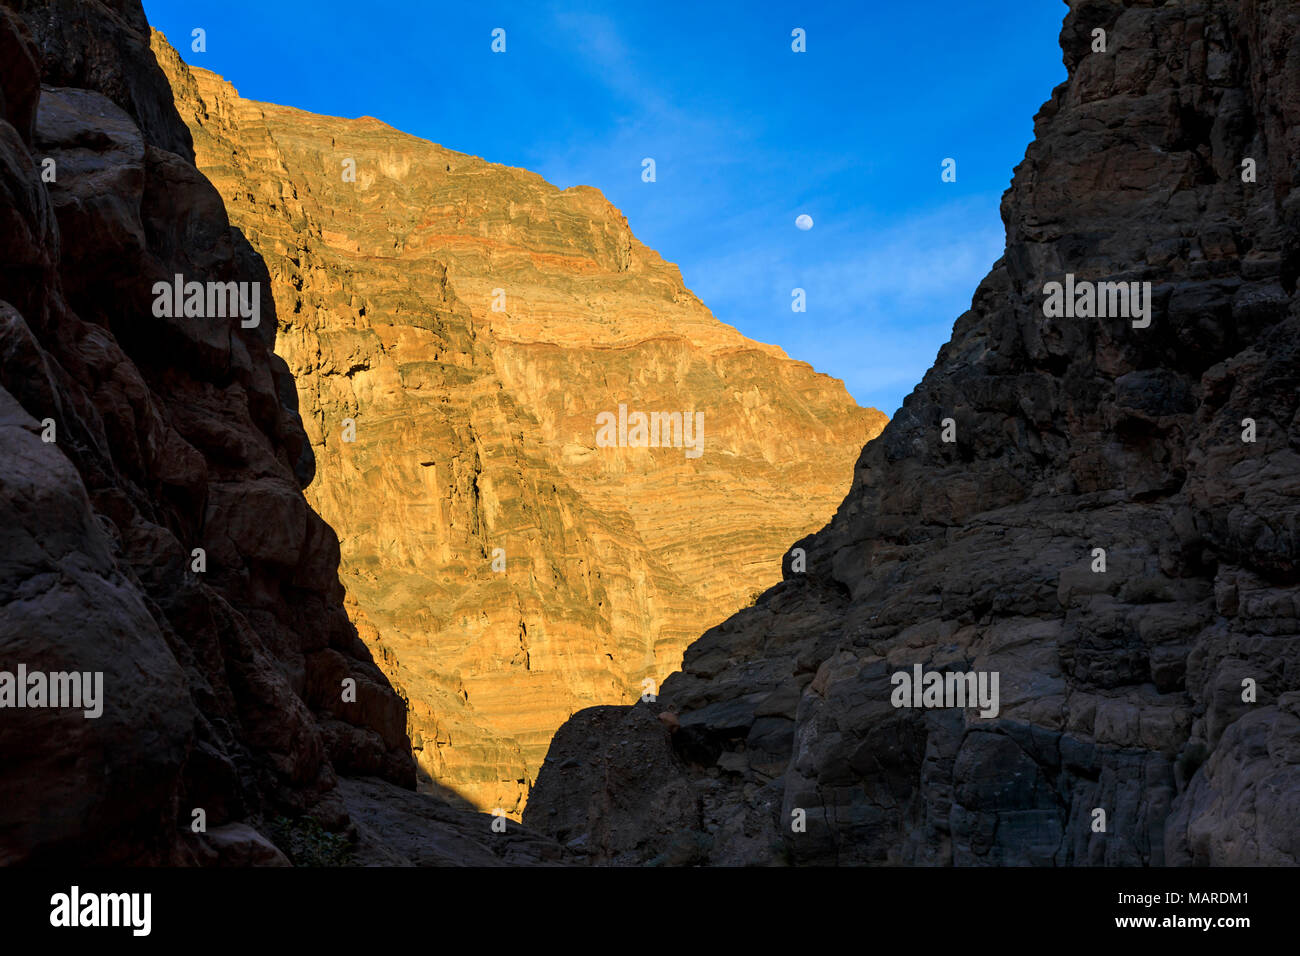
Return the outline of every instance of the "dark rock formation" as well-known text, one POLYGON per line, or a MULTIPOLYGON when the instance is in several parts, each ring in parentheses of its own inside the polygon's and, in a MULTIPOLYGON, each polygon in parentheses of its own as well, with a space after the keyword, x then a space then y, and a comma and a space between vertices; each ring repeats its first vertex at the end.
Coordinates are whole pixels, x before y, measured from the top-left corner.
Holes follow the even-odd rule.
POLYGON ((654 705, 581 712, 557 734, 523 819, 603 862, 1032 865, 1297 864, 1300 856, 1300 372, 1300 188, 1300 6, 1290 0, 1072 1, 1060 39, 1069 75, 1036 117, 1036 137, 1002 202, 1008 245, 924 379, 882 435, 864 448, 851 492, 827 528, 797 544, 808 553, 805 574, 786 562, 785 581, 694 644, 654 705), (970 709, 893 707, 891 675, 919 664, 930 670, 998 673, 1001 708, 989 719, 970 709), (1152 320, 1046 316, 1044 286, 1069 274, 1080 280, 1151 282, 1152 320), (1094 29, 1105 30, 1106 52, 1093 52, 1094 29))
MULTIPOLYGON (((219 194, 195 168, 188 134, 149 47, 149 28, 137 0, 0 3, 0 468, 0 671, 102 673, 102 715, 67 707, 0 707, 0 863, 285 863, 292 837, 306 827, 357 844, 337 773, 376 777, 364 786, 398 800, 415 783, 403 702, 374 665, 344 611, 336 535, 304 502, 314 467, 287 367, 272 351, 276 322, 265 266, 228 220, 219 194), (188 281, 260 282, 260 324, 245 329, 240 318, 156 317, 153 286, 179 273, 188 281), (205 811, 207 831, 193 832, 194 809, 205 811), (354 700, 341 693, 348 679, 356 681, 354 700)), ((457 828, 491 840, 490 817, 463 813, 457 828)), ((448 832, 439 839, 481 856, 476 842, 448 832)))

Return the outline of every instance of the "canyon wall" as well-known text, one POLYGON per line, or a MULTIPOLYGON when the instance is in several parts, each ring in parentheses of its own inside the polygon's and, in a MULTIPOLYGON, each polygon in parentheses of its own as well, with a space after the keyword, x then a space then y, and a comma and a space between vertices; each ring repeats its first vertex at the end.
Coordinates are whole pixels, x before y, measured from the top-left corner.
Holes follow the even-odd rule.
POLYGON ((0 864, 288 862, 269 836, 278 827, 357 835, 338 785, 338 773, 366 775, 396 790, 415 786, 403 707, 344 612, 336 536, 301 495, 314 470, 288 369, 273 352, 277 324, 262 262, 227 220, 220 196, 194 167, 190 138, 150 50, 148 25, 137 2, 18 2, 0 3, 0 525, 0 666, 6 684, 0 718, 0 864), (192 281, 262 282, 261 325, 245 329, 238 318, 159 317, 152 286, 178 274, 192 281), (89 674, 88 695, 100 681, 94 707, 71 707, 12 682, 17 674, 89 674), (343 680, 357 684, 354 700, 343 700, 343 680))
POLYGON ((655 703, 584 710, 558 732, 523 819, 600 862, 975 865, 1300 864, 1300 305, 1300 7, 1290 0, 1070 1, 1060 40, 1069 76, 1035 117, 1035 137, 1002 203, 1008 245, 918 388, 858 461, 852 488, 828 528, 797 543, 809 555, 806 573, 786 563, 783 583, 694 643, 655 703), (981 717, 976 708, 895 706, 896 674, 927 670, 1000 676, 997 715, 981 717), (1047 314, 1045 288, 1065 280, 1151 283, 1151 316, 1047 314))
POLYGON ((824 525, 850 484, 853 459, 886 422, 881 412, 859 408, 839 383, 717 321, 684 286, 678 270, 634 238, 624 217, 593 187, 554 188, 538 176, 442 148, 370 119, 339 119, 242 99, 231 85, 208 71, 187 66, 157 33, 153 45, 192 136, 199 167, 224 196, 231 219, 266 261, 280 325, 276 346, 297 382, 301 415, 317 469, 306 498, 339 535, 349 612, 380 667, 409 704, 409 730, 425 789, 518 817, 556 728, 584 706, 632 702, 678 667, 688 642, 778 580, 787 543, 824 525), (702 447, 602 447, 597 441, 597 415, 673 411, 703 419, 702 447))

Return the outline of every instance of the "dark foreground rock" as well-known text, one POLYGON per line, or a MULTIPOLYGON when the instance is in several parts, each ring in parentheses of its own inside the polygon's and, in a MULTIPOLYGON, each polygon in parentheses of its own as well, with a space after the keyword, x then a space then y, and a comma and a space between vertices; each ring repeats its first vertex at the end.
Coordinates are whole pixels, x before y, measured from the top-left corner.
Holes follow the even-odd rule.
MULTIPOLYGON (((136 0, 0 2, 0 587, 0 864, 31 863, 276 865, 351 862, 373 856, 385 830, 370 801, 357 812, 338 785, 340 773, 375 778, 354 793, 373 796, 381 785, 403 815, 418 817, 404 703, 375 666, 344 611, 336 535, 306 504, 302 491, 315 467, 297 410, 295 384, 273 349, 277 323, 264 264, 227 220, 221 197, 195 167, 189 139, 149 47, 148 25, 136 0), (245 328, 246 315, 159 317, 153 288, 179 274, 185 281, 259 283, 260 323, 245 328), (98 715, 82 707, 14 707, 2 684, 19 671, 99 675, 98 715)), ((542 859, 545 842, 508 832, 489 851, 458 835, 478 827, 429 809, 430 862, 542 859)), ((388 858, 426 863, 399 845, 388 858)))
POLYGON ((830 524, 787 557, 784 582, 694 644, 653 705, 582 712, 558 732, 523 819, 601 862, 1013 865, 1295 864, 1300 861, 1300 320, 1295 289, 1300 263, 1300 10, 1291 0, 1192 0, 1176 4, 1072 0, 1060 39, 1069 76, 1036 116, 1036 137, 1002 202, 1008 245, 922 382, 858 462, 853 489, 830 524), (996 717, 961 708, 895 708, 893 674, 924 669, 1000 675, 996 717), (1047 316, 1045 284, 1075 280, 1151 282, 1151 316, 1047 316), (1106 53, 1092 51, 1096 29, 1106 31, 1106 53))
POLYGON ((553 840, 529 830, 508 819, 454 807, 436 799, 401 788, 379 778, 341 779, 340 789, 356 829, 355 848, 350 850, 347 862, 356 865, 411 866, 462 866, 485 867, 510 866, 556 866, 576 863, 578 858, 553 840))

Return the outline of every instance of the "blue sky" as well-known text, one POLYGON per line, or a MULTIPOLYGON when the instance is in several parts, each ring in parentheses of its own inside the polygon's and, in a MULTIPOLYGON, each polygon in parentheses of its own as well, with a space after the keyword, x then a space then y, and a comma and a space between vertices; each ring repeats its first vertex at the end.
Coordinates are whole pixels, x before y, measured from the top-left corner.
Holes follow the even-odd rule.
POLYGON ((342 117, 368 115, 452 149, 536 171, 560 187, 593 184, 624 212, 638 238, 681 267, 686 283, 720 319, 844 381, 855 399, 891 414, 925 372, 1005 242, 998 201, 1032 136, 1032 116, 1065 76, 1057 37, 1067 6, 1057 0, 912 0, 817 3, 530 0, 468 3, 313 0, 143 0, 151 23, 166 34, 188 62, 219 72, 248 97, 342 117), (807 312, 791 312, 791 289, 806 289, 807 312), (805 29, 807 53, 791 52, 791 30, 805 29), (194 27, 206 29, 207 52, 189 49, 194 27), (957 160, 957 182, 941 182, 941 162, 957 160), (506 29, 506 53, 491 52, 492 30, 506 29), (656 159, 657 182, 641 181, 644 157, 656 159), (814 218, 811 231, 794 228, 800 213, 814 218))

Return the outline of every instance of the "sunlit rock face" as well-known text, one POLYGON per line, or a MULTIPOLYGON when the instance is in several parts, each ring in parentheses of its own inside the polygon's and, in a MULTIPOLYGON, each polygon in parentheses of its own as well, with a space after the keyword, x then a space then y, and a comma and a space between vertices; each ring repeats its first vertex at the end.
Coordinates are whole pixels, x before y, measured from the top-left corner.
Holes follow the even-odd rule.
POLYGON ((1069 75, 1036 116, 1035 137, 1002 202, 1008 244, 929 372, 858 462, 852 488, 829 527, 798 544, 809 552, 806 572, 786 563, 784 582, 691 645, 655 703, 581 712, 559 731, 524 820, 604 862, 968 865, 1300 864, 1300 327, 1300 7, 1291 0, 1070 1, 1060 41, 1069 75), (894 691, 915 669, 1000 676, 996 716, 954 706, 898 706, 894 691), (1064 282, 1150 282, 1150 314, 1099 316, 1095 301, 1062 315, 1044 291, 1064 282))
POLYGON ((848 488, 859 449, 883 428, 885 415, 856 406, 841 384, 717 321, 684 286, 678 270, 635 239, 622 215, 593 187, 559 190, 535 175, 441 148, 370 119, 344 120, 244 100, 219 76, 186 66, 157 34, 153 44, 193 137, 198 165, 221 191, 232 219, 267 263, 280 322, 277 346, 297 381, 298 405, 317 466, 306 497, 339 535, 350 614, 382 668, 410 705, 410 731, 424 786, 518 815, 556 728, 581 707, 634 701, 678 667, 687 643, 777 581, 788 543, 824 525, 848 488), (638 444, 637 415, 674 412, 693 440, 638 444))

